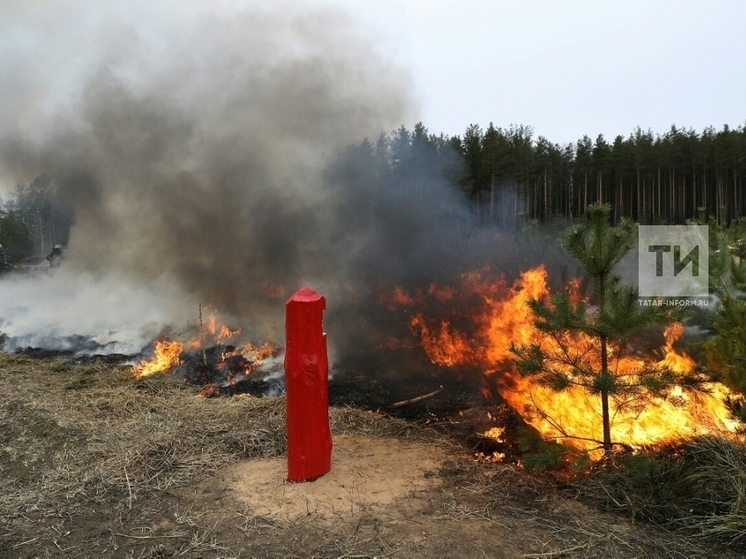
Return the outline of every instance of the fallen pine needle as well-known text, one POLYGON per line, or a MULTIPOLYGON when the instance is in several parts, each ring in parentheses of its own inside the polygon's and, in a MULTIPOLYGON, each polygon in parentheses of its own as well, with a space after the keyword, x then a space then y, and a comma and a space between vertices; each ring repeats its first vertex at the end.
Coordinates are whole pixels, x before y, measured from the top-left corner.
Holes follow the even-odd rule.
POLYGON ((34 542, 39 538, 35 537, 33 538, 19 543, 14 545, 11 549, 16 549, 25 545, 26 545, 30 544, 34 542))
POLYGON ((128 508, 131 509, 132 507, 132 491, 130 482, 127 470, 126 465, 124 465, 124 472, 127 484, 128 492, 129 493, 128 508))

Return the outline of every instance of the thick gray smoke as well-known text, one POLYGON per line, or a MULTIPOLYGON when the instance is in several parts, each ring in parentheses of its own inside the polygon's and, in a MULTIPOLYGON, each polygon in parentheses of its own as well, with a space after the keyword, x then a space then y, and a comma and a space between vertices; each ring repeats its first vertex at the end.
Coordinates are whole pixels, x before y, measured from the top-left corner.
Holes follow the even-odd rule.
POLYGON ((46 172, 74 219, 64 271, 29 288, 10 283, 1 289, 5 309, 2 330, 16 336, 61 332, 89 335, 132 329, 139 319, 144 342, 155 324, 195 320, 198 304, 207 304, 258 329, 281 318, 283 300, 304 283, 325 293, 332 310, 338 294, 388 275, 395 281, 430 273, 443 267, 468 232, 467 218, 434 175, 425 194, 373 188, 376 183, 357 176, 342 147, 390 131, 412 118, 407 75, 378 54, 372 39, 356 27, 354 19, 336 10, 277 3, 270 9, 254 4, 187 2, 5 2, 0 9, 0 99, 0 176, 7 186, 46 172))

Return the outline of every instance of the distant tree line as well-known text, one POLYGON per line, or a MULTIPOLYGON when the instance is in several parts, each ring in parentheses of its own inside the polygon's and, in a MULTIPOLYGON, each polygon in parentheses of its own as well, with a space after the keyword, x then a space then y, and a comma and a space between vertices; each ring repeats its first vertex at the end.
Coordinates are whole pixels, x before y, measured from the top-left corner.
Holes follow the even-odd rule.
POLYGON ((72 221, 69 215, 60 210, 64 205, 58 200, 56 190, 47 174, 41 174, 29 183, 18 182, 10 198, 0 206, 0 242, 5 248, 12 261, 16 261, 24 256, 48 254, 55 245, 66 243, 72 221))
POLYGON ((629 137, 618 136, 610 143, 601 134, 593 142, 587 135, 575 143, 562 146, 540 136, 534 140, 532 127, 512 126, 505 129, 490 124, 485 130, 475 124, 470 125, 462 136, 431 136, 420 122, 411 132, 402 127, 389 135, 380 137, 375 145, 364 144, 372 159, 387 161, 392 178, 401 180, 416 193, 428 185, 413 183, 419 171, 439 169, 441 174, 468 197, 480 224, 517 225, 522 219, 546 221, 555 217, 572 218, 582 214, 589 205, 596 202, 612 204, 614 222, 626 216, 642 224, 665 223, 682 223, 689 219, 713 218, 722 223, 745 216, 744 181, 746 174, 746 127, 707 128, 701 133, 673 126, 663 135, 637 128, 629 137))
MULTIPOLYGON (((432 195, 434 181, 445 183, 468 200, 478 223, 515 227, 526 221, 548 221, 557 217, 571 219, 583 214, 590 203, 608 203, 613 207, 612 223, 626 216, 642 224, 682 223, 690 219, 706 220, 710 218, 723 224, 746 216, 744 181, 746 174, 746 127, 705 128, 701 133, 673 126, 663 135, 637 128, 629 137, 618 136, 610 143, 601 134, 593 142, 587 135, 576 142, 561 146, 541 136, 534 138, 533 128, 521 125, 499 128, 491 124, 485 129, 472 123, 461 136, 434 135, 420 122, 411 131, 402 126, 395 131, 344 149, 329 174, 350 184, 373 192, 384 185, 397 189, 405 202, 415 204, 432 195)), ((47 254, 55 244, 66 243, 72 219, 49 177, 43 173, 27 184, 19 181, 10 199, 0 206, 0 240, 10 255, 47 254)))

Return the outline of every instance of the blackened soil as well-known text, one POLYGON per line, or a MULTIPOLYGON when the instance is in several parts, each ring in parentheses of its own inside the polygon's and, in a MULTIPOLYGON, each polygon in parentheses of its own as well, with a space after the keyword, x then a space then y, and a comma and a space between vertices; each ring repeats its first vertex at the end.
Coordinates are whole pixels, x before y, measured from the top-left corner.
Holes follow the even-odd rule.
POLYGON ((57 357, 68 357, 71 365, 86 365, 98 363, 102 363, 110 365, 117 365, 133 360, 134 356, 117 353, 110 353, 100 354, 95 352, 104 350, 104 347, 93 343, 88 343, 83 347, 75 347, 71 349, 51 349, 32 347, 23 347, 15 349, 15 353, 38 359, 45 359, 57 357), (80 353, 82 351, 88 353, 80 353))
POLYGON ((422 424, 440 432, 479 456, 489 457, 499 453, 509 460, 520 455, 516 443, 527 426, 520 416, 505 403, 495 388, 494 379, 485 375, 481 369, 462 367, 440 367, 433 365, 419 348, 397 350, 380 355, 347 360, 335 369, 335 374, 329 384, 329 405, 355 407, 422 424), (484 434, 493 427, 504 428, 504 435, 498 439, 484 434), (430 395, 437 391, 435 395, 421 401, 409 402, 421 396, 430 395))

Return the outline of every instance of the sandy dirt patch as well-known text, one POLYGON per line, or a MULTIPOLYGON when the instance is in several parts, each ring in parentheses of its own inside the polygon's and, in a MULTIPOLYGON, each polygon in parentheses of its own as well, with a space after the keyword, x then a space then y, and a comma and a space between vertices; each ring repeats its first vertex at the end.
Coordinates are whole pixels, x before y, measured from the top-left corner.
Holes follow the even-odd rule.
POLYGON ((235 498, 249 506, 258 515, 289 520, 312 514, 328 517, 376 512, 398 500, 438 488, 442 479, 436 474, 447 457, 442 449, 410 443, 392 438, 382 439, 379 444, 371 445, 369 437, 352 434, 335 436, 331 472, 314 481, 302 483, 286 482, 287 466, 285 458, 246 461, 233 465, 224 472, 225 483, 235 494, 235 498))

